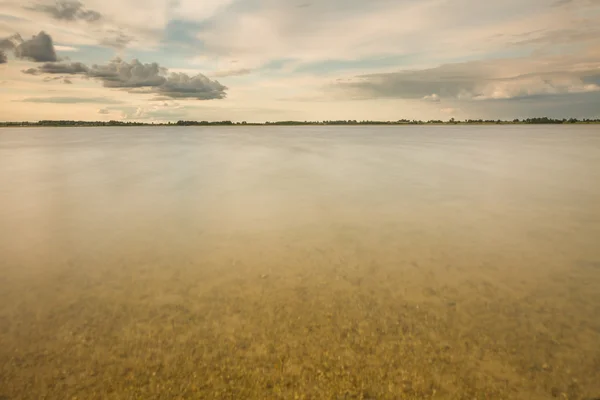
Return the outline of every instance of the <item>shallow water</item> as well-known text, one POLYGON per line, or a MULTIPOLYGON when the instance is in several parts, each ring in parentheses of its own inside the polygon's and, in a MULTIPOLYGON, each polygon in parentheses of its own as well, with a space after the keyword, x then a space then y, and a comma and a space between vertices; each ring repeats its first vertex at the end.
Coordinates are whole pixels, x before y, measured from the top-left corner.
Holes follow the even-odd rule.
POLYGON ((397 399, 403 398, 586 399, 600 395, 600 126, 279 127, 0 129, 0 399, 143 399, 216 398, 397 399))

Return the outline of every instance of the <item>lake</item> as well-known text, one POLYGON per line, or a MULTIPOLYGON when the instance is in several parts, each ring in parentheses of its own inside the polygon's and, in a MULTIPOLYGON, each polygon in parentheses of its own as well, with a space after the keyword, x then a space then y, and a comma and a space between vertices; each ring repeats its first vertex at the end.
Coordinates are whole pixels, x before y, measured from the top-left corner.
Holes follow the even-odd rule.
POLYGON ((0 129, 0 399, 423 399, 591 399, 600 396, 600 126, 514 126, 459 126, 30 128, 0 129))

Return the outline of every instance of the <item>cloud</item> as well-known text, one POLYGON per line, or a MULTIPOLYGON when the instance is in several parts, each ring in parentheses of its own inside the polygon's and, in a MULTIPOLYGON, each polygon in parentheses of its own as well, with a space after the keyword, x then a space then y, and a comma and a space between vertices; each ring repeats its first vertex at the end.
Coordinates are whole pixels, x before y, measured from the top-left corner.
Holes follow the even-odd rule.
POLYGON ((37 35, 28 40, 23 40, 21 36, 17 33, 7 38, 0 40, 0 50, 7 51, 13 51, 16 57, 23 59, 28 59, 35 62, 54 62, 58 60, 53 42, 51 36, 42 31, 37 35))
POLYGON ((434 94, 424 96, 422 99, 422 100, 432 102, 440 102, 441 100, 439 96, 440 95, 434 94))
POLYGON ((580 44, 597 41, 600 36, 600 29, 595 22, 588 25, 587 23, 582 21, 582 25, 578 27, 572 27, 563 29, 547 30, 537 30, 517 35, 513 35, 514 39, 508 42, 510 45, 521 46, 533 45, 548 46, 556 46, 560 44, 565 44, 567 45, 575 43, 580 44))
POLYGON ((251 73, 253 71, 250 69, 243 68, 241 69, 237 69, 221 71, 218 71, 212 74, 213 77, 225 77, 238 76, 247 75, 251 73))
POLYGON ((23 43, 23 40, 19 34, 15 34, 11 36, 3 39, 0 39, 0 50, 7 51, 15 51, 15 49, 23 43))
POLYGON ((54 46, 55 50, 63 52, 78 52, 79 50, 80 49, 70 46, 66 46, 56 45, 54 46))
POLYGON ((446 64, 433 68, 418 70, 406 70, 397 72, 361 75, 349 81, 341 81, 331 86, 334 92, 342 96, 361 99, 391 98, 406 99, 421 99, 427 101, 438 102, 442 99, 475 100, 487 100, 512 99, 535 96, 600 91, 600 57, 583 57, 579 59, 573 56, 539 58, 505 59, 446 64))
POLYGON ((215 80, 212 80, 201 74, 193 76, 183 73, 169 73, 168 69, 161 66, 157 63, 144 64, 137 60, 133 60, 129 63, 117 58, 104 65, 94 65, 89 67, 81 63, 45 63, 41 67, 24 70, 23 73, 32 75, 47 74, 57 74, 80 75, 101 81, 106 88, 124 89, 132 93, 152 94, 172 98, 186 98, 204 100, 225 98, 227 88, 215 80))
POLYGON ((166 81, 165 75, 168 71, 164 68, 160 67, 158 63, 143 64, 137 60, 128 63, 118 58, 111 61, 106 65, 93 65, 88 72, 88 77, 100 79, 103 83, 105 87, 114 88, 132 88, 155 87, 163 85, 166 81))
POLYGON ((48 77, 44 78, 44 82, 58 81, 62 81, 62 83, 67 84, 71 84, 73 83, 72 80, 62 76, 57 76, 59 77, 48 77))
POLYGON ((156 93, 173 98, 190 98, 202 100, 217 99, 221 99, 225 98, 227 88, 216 81, 212 80, 201 74, 192 77, 183 73, 171 73, 164 84, 156 88, 156 93))
POLYGON ((43 103, 66 104, 78 104, 82 103, 101 104, 122 104, 122 102, 114 99, 103 97, 92 97, 88 98, 76 97, 35 97, 33 98, 27 98, 19 101, 21 102, 34 103, 43 103))
POLYGON ((100 40, 99 44, 117 49, 123 49, 127 47, 130 43, 134 41, 134 37, 127 35, 121 31, 115 30, 110 30, 110 36, 105 37, 100 40))
POLYGON ((15 48, 15 55, 20 58, 27 59, 37 62, 54 62, 58 60, 54 47, 52 39, 49 35, 42 31, 31 39, 26 41, 24 41, 15 48))
POLYGON ((556 43, 575 45, 563 51, 572 51, 583 40, 590 43, 600 36, 598 25, 598 10, 585 10, 584 7, 600 6, 598 0, 572 0, 566 11, 549 5, 555 0, 508 0, 493 4, 483 3, 477 0, 400 0, 331 0, 312 3, 310 7, 297 7, 303 1, 261 0, 248 2, 238 1, 220 9, 197 29, 195 38, 202 42, 202 56, 198 57, 198 65, 219 71, 229 57, 239 60, 238 68, 257 70, 271 61, 291 55, 299 68, 316 65, 318 69, 295 71, 305 74, 318 74, 339 77, 341 69, 348 69, 348 62, 356 60, 357 74, 370 71, 389 72, 391 68, 424 68, 463 60, 525 54, 543 47, 545 51, 556 43), (539 32, 529 38, 517 36, 534 30, 539 32), (370 65, 362 65, 363 59, 370 65))
POLYGON ((85 75, 89 72, 89 68, 84 64, 79 62, 67 63, 57 63, 46 63, 39 67, 35 68, 30 68, 22 71, 23 73, 32 75, 47 74, 68 74, 72 75, 79 74, 85 75))
POLYGON ((0 50, 0 64, 4 64, 8 62, 7 57, 4 51, 2 50, 0 50))
POLYGON ((58 0, 57 4, 55 0, 0 0, 0 38, 8 32, 19 32, 28 36, 41 30, 50 33, 56 43, 72 46, 95 46, 104 40, 117 44, 123 40, 112 40, 116 32, 124 32, 127 36, 136 38, 128 47, 136 47, 140 50, 158 49, 163 42, 164 33, 163 29, 166 22, 170 17, 170 10, 165 9, 165 0, 121 0, 117 2, 101 0, 58 0), (87 22, 95 19, 94 14, 90 9, 102 16, 96 22, 87 22), (53 13, 58 13, 61 19, 54 18, 53 13), (75 20, 68 20, 70 15, 74 15, 75 20), (80 7, 81 2, 86 5, 80 7))
POLYGON ((74 0, 59 0, 53 5, 38 4, 28 9, 45 13, 58 20, 95 22, 99 21, 103 15, 96 11, 86 9, 81 2, 74 0))
POLYGON ((195 21, 207 20, 222 11, 228 12, 228 7, 231 3, 235 3, 235 0, 203 0, 201 3, 196 0, 172 0, 169 9, 172 16, 180 20, 195 21))
POLYGON ((109 110, 105 108, 101 109, 100 109, 97 111, 99 115, 100 114, 105 115, 110 114, 110 110, 109 110))
POLYGON ((22 70, 22 73, 30 75, 40 75, 41 73, 39 69, 37 68, 28 68, 30 69, 22 70))

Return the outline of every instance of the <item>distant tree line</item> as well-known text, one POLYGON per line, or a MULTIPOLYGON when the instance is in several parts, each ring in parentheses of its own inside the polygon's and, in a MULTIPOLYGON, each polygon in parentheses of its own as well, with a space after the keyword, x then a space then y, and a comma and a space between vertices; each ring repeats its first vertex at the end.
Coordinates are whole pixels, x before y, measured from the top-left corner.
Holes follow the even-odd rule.
POLYGON ((182 120, 175 122, 170 122, 164 123, 154 122, 148 123, 144 122, 122 121, 110 120, 112 121, 86 121, 64 120, 44 120, 36 122, 0 122, 0 127, 91 127, 95 126, 99 127, 106 126, 220 126, 251 125, 266 126, 264 125, 285 126, 322 125, 444 125, 461 124, 463 125, 492 124, 595 124, 600 123, 600 119, 583 119, 571 118, 556 119, 545 117, 538 117, 536 118, 519 119, 509 120, 492 120, 476 119, 456 120, 452 118, 447 121, 439 120, 426 120, 428 121, 401 119, 396 121, 346 120, 302 121, 281 121, 260 123, 256 123, 224 121, 190 121, 182 120))

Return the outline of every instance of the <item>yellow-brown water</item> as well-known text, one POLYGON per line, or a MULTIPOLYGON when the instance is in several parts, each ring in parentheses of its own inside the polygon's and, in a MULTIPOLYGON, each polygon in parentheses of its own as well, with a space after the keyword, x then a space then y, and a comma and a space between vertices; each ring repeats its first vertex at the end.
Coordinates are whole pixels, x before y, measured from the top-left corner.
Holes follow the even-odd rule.
POLYGON ((0 130, 0 399, 529 399, 586 399, 600 396, 600 129, 595 126, 498 127, 96 128, 0 130))

